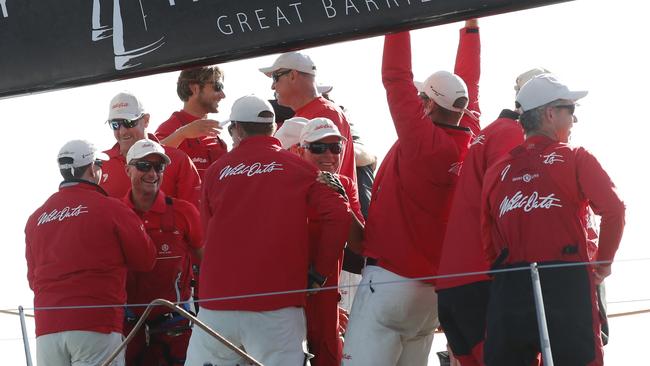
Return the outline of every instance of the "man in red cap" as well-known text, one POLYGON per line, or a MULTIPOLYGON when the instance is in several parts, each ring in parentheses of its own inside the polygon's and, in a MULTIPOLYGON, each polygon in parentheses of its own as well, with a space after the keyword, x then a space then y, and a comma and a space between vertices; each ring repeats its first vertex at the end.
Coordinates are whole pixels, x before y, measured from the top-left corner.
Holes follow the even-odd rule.
POLYGON ((573 91, 550 74, 542 74, 525 83, 516 97, 523 113, 519 119, 526 136, 525 141, 486 171, 482 193, 482 237, 488 261, 495 268, 524 269, 494 273, 487 313, 487 326, 484 354, 485 365, 530 365, 540 351, 540 340, 529 268, 532 262, 549 267, 539 269, 547 325, 554 362, 567 365, 603 365, 603 351, 595 286, 611 273, 611 264, 623 234, 625 208, 611 180, 594 156, 583 148, 568 145, 572 127, 577 120, 574 114, 577 101, 586 95, 587 91, 573 91), (589 205, 601 218, 599 244, 594 265, 590 265, 590 246, 586 228, 589 205))
MULTIPOLYGON (((130 179, 132 186, 123 200, 142 220, 156 247, 157 259, 155 267, 149 272, 130 271, 127 281, 127 296, 129 304, 146 304, 157 298, 161 298, 174 302, 187 302, 193 294, 189 283, 193 276, 191 265, 190 254, 194 253, 197 257, 201 257, 202 233, 198 209, 189 202, 167 196, 160 188, 164 172, 171 161, 162 146, 151 140, 143 139, 136 142, 128 151, 126 172, 130 179)), ((126 353, 126 365, 154 366, 163 365, 172 366, 184 364, 187 347, 191 333, 188 321, 167 308, 160 307, 154 309, 149 313, 145 327, 140 328, 136 337, 129 343, 126 353)), ((126 335, 131 330, 145 309, 140 307, 131 307, 127 309, 126 335)), ((189 311, 188 303, 179 305, 189 311)))
MULTIPOLYGON (((25 229, 26 253, 29 286, 34 292, 37 353, 37 362, 42 365, 100 364, 121 344, 124 314, 123 305, 126 301, 126 270, 149 271, 155 264, 155 248, 138 217, 120 201, 109 197, 97 184, 102 175, 102 163, 109 159, 105 154, 97 152, 93 145, 84 140, 73 140, 64 145, 58 155, 59 168, 64 180, 57 191, 29 217, 25 229), (39 309, 45 307, 76 307, 72 309, 39 309)), ((124 365, 123 353, 113 365, 124 365)))
MULTIPOLYGON (((306 333, 303 309, 306 301, 305 288, 323 286, 329 276, 335 275, 336 262, 349 234, 351 218, 348 205, 340 195, 317 181, 318 169, 281 148, 278 140, 272 137, 275 128, 273 108, 266 100, 250 95, 238 99, 233 105, 229 122, 234 124, 233 131, 241 140, 238 147, 211 166, 206 173, 201 198, 201 215, 206 234, 200 295, 203 300, 198 318, 216 329, 225 337, 265 365, 302 365, 305 361, 303 343, 306 333), (309 249, 308 220, 319 220, 321 230, 316 246, 318 254, 310 264, 309 249), (278 216, 276 210, 281 207, 284 215, 278 216)), ((244 363, 236 353, 215 341, 201 330, 195 330, 190 340, 186 366, 202 366, 207 363, 232 365, 244 363)))
POLYGON ((470 127, 479 125, 471 113, 465 113, 470 103, 474 104, 478 93, 479 45, 478 29, 471 23, 461 30, 461 45, 457 65, 465 65, 457 71, 468 78, 469 91, 464 80, 458 75, 444 71, 435 72, 424 83, 423 94, 420 98, 412 78, 410 36, 408 32, 392 34, 385 37, 382 71, 382 77, 398 139, 384 159, 375 179, 365 232, 364 254, 368 257, 361 284, 355 296, 347 332, 342 365, 427 365, 434 329, 438 326, 436 294, 433 287, 433 281, 416 279, 437 275, 438 262, 452 194, 471 135, 470 127))
POLYGON ((202 178, 208 166, 228 151, 225 143, 219 136, 221 129, 219 122, 207 118, 208 113, 217 113, 220 101, 225 98, 222 70, 217 66, 206 66, 187 69, 180 72, 177 82, 177 94, 183 103, 183 107, 180 111, 174 112, 170 118, 159 126, 155 134, 161 141, 162 145, 176 147, 188 154, 202 178))

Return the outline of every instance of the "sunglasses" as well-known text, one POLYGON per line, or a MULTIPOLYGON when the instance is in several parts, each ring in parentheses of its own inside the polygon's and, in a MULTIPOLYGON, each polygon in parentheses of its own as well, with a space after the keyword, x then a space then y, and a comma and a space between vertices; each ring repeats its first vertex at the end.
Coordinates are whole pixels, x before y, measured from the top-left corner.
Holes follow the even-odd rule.
POLYGON ((111 129, 116 131, 119 130, 120 126, 121 126, 128 129, 135 127, 137 125, 140 118, 138 118, 133 120, 125 119, 113 119, 108 121, 108 123, 111 129))
POLYGON ((280 78, 285 75, 291 72, 292 70, 288 69, 290 70, 279 71, 273 72, 271 75, 274 83, 277 83, 280 78))
POLYGON ((166 164, 162 163, 154 163, 147 161, 142 160, 134 162, 128 164, 134 166, 138 171, 146 173, 151 171, 152 167, 154 169, 156 173, 160 173, 164 171, 166 166, 166 164))
POLYGON ((213 84, 213 88, 215 92, 220 92, 224 90, 224 84, 220 81, 215 81, 213 84))
POLYGON ((100 168, 102 167, 103 163, 103 161, 98 159, 94 161, 94 165, 100 168))
POLYGON ((340 154, 342 151, 342 145, 340 142, 334 143, 330 143, 314 142, 316 143, 311 143, 305 146, 311 153, 316 154, 322 154, 329 150, 333 154, 340 154))
POLYGON ((570 104, 568 105, 556 105, 552 107, 556 108, 567 109, 572 116, 575 112, 576 104, 570 104))

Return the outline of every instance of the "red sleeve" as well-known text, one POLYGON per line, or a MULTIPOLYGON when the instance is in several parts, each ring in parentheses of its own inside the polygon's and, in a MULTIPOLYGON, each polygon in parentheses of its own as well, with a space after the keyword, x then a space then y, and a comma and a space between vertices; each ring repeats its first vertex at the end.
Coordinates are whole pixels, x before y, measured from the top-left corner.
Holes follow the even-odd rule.
POLYGON ((141 220, 133 211, 121 202, 113 211, 112 216, 116 224, 116 233, 121 244, 127 267, 129 270, 140 271, 150 271, 154 266, 156 259, 156 250, 153 242, 147 233, 141 220))
POLYGON ((361 211, 361 206, 360 204, 357 185, 350 179, 343 179, 347 177, 343 177, 341 180, 348 198, 348 202, 351 210, 355 215, 359 221, 363 224, 365 223, 363 215, 361 211))
POLYGON ((481 225, 481 235, 487 262, 492 264, 498 256, 498 252, 493 239, 493 235, 496 231, 495 228, 496 224, 491 213, 492 210, 490 202, 490 196, 493 190, 496 185, 498 176, 495 167, 491 167, 485 174, 481 196, 481 215, 480 219, 481 225))
POLYGON ((595 214, 601 216, 598 251, 597 258, 598 261, 608 261, 613 260, 621 240, 625 223, 625 206, 623 202, 617 194, 615 185, 594 156, 585 150, 581 148, 576 152, 576 161, 577 177, 578 183, 583 194, 590 202, 595 214))
POLYGON ((187 154, 180 150, 177 150, 178 154, 178 158, 174 161, 180 165, 177 177, 176 178, 177 198, 190 202, 196 207, 199 208, 199 201, 201 182, 200 176, 196 168, 196 167, 187 154))
MULTIPOLYGON (((199 204, 200 212, 201 225, 203 236, 204 238, 207 234, 208 224, 211 218, 212 214, 210 206, 209 197, 209 191, 208 184, 209 180, 205 179, 204 183, 202 184, 199 204)), ((207 173, 203 178, 207 178, 208 174, 207 173)))
MULTIPOLYGON (((461 28, 454 73, 462 78, 465 82, 468 88, 469 100, 468 109, 472 111, 481 112, 479 104, 479 84, 481 71, 480 62, 481 45, 480 42, 479 27, 474 28, 461 28)), ((473 134, 476 135, 480 132, 480 123, 467 116, 463 116, 460 122, 460 125, 471 129, 473 134)))
MULTIPOLYGON (((400 142, 400 149, 409 156, 417 156, 423 149, 424 137, 434 135, 439 131, 429 119, 423 116, 423 104, 414 85, 411 67, 411 56, 410 35, 407 31, 399 33, 386 35, 384 45, 382 69, 382 80, 386 91, 388 103, 394 125, 400 142)), ((432 154, 436 144, 432 146, 426 146, 427 153, 432 154)))
POLYGON ((184 234, 186 240, 192 248, 200 248, 204 245, 202 241, 203 233, 201 226, 201 220, 199 212, 196 206, 187 201, 175 200, 175 208, 177 208, 179 213, 185 221, 185 226, 186 230, 184 234))
POLYGON ((488 168, 517 146, 521 145, 525 141, 524 136, 523 129, 517 125, 511 128, 505 128, 492 135, 487 142, 487 147, 485 157, 486 168, 488 168))
POLYGON ((162 140, 170 135, 178 129, 181 125, 180 121, 173 115, 172 115, 168 120, 164 122, 159 126, 154 134, 159 140, 162 140))
POLYGON ((309 208, 308 212, 312 212, 316 213, 315 217, 309 217, 313 220, 318 220, 320 227, 320 234, 316 241, 319 255, 315 259, 314 265, 317 272, 322 275, 328 277, 332 275, 331 270, 338 267, 336 264, 347 240, 352 219, 349 212, 349 206, 341 196, 323 184, 314 182, 310 187, 308 193, 308 204, 309 208))
POLYGON ((25 253, 27 265, 27 277, 29 285, 32 290, 34 289, 33 281, 34 277, 33 264, 33 259, 31 251, 31 244, 29 238, 28 230, 32 227, 31 218, 30 218, 25 229, 25 242, 26 244, 25 253))

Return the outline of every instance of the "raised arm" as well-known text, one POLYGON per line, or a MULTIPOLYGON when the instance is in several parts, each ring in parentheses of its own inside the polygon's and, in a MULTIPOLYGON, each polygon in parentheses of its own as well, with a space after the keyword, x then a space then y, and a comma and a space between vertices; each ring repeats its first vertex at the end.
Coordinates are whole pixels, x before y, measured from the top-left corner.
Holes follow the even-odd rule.
MULTIPOLYGON (((468 88, 469 100, 468 109, 480 113, 479 98, 479 86, 481 70, 480 64, 481 50, 480 37, 478 23, 477 19, 470 19, 465 22, 465 27, 460 30, 460 34, 455 66, 454 73, 461 77, 465 82, 468 88)), ((460 125, 471 129, 473 134, 477 135, 481 128, 479 122, 467 116, 463 116, 460 122, 460 125)))

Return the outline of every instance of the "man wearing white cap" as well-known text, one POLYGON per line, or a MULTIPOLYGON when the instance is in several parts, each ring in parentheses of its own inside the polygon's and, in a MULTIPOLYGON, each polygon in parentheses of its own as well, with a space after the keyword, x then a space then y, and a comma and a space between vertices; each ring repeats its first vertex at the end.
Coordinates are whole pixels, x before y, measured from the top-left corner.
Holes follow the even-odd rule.
MULTIPOLYGON (((364 253, 367 257, 367 264, 363 271, 361 284, 355 296, 347 332, 342 365, 427 365, 434 330, 438 326, 436 295, 433 285, 435 281, 425 278, 437 275, 438 263, 452 194, 471 135, 471 130, 465 124, 459 125, 470 101, 470 95, 463 79, 457 75, 444 71, 435 72, 424 83, 425 98, 420 98, 413 81, 411 66, 410 36, 408 32, 386 35, 383 55, 382 76, 389 106, 398 137, 397 141, 386 155, 376 176, 365 231, 364 253)), ((467 62, 477 67, 478 57, 475 53, 475 58, 469 58, 467 62)), ((478 30, 469 32, 465 36, 478 38, 478 30)))
MULTIPOLYGON (((489 270, 490 265, 485 259, 482 242, 480 221, 481 205, 481 192, 483 179, 486 169, 524 140, 523 130, 518 122, 519 112, 505 108, 497 120, 491 123, 473 138, 469 152, 464 160, 462 169, 454 195, 440 261, 439 272, 441 276, 461 273, 484 272, 489 270)), ((438 295, 438 310, 440 322, 454 356, 463 365, 483 365, 483 345, 487 306, 489 298, 490 277, 485 274, 439 278, 436 282, 436 291, 438 295)), ((515 90, 517 93, 523 84, 535 76, 549 71, 544 69, 534 68, 523 73, 516 78, 515 90)))
POLYGON ((342 155, 340 174, 348 177, 356 181, 354 158, 354 153, 348 120, 343 112, 337 105, 320 95, 315 79, 316 75, 316 66, 310 57, 300 52, 289 52, 281 55, 276 59, 272 66, 258 69, 273 80, 271 87, 275 92, 279 104, 293 109, 296 117, 303 117, 307 119, 322 117, 332 120, 346 139, 342 155))
MULTIPOLYGON (((230 117, 234 132, 241 137, 239 146, 212 165, 206 173, 201 198, 201 216, 206 235, 200 294, 202 301, 198 318, 218 330, 225 337, 265 365, 302 365, 305 361, 303 342, 306 336, 304 312, 306 293, 298 291, 315 285, 322 286, 331 274, 348 235, 351 220, 348 205, 343 197, 317 181, 318 170, 295 155, 282 149, 278 140, 272 137, 275 127, 273 109, 267 101, 253 95, 239 98, 233 105, 230 117), (316 246, 319 254, 310 265, 309 251, 308 220, 318 220, 322 229, 316 246), (283 212, 282 216, 277 214, 279 207, 283 212), (261 297, 256 295, 278 293, 261 297)), ((186 366, 202 366, 207 363, 231 365, 244 364, 239 356, 214 340, 202 331, 194 330, 188 348, 186 366)))
MULTIPOLYGON (((92 144, 82 140, 72 140, 63 146, 58 155, 58 165, 64 180, 57 191, 29 217, 25 229, 26 253, 29 286, 34 292, 34 299, 36 327, 37 361, 39 365, 101 364, 121 343, 124 312, 122 304, 126 303, 126 270, 149 271, 155 263, 155 248, 138 217, 121 202, 107 196, 103 189, 97 185, 102 173, 102 165, 109 157, 98 152, 92 144), (72 309, 38 309, 46 307, 67 307, 83 307, 72 309), (118 305, 114 307, 91 307, 98 305, 118 305)), ((123 353, 111 365, 124 365, 123 353)))
MULTIPOLYGON (((202 231, 198 209, 189 202, 167 196, 160 188, 164 172, 171 161, 162 146, 151 140, 143 139, 136 142, 128 151, 126 171, 132 184, 131 188, 123 200, 142 220, 156 247, 157 259, 155 267, 149 272, 129 271, 127 283, 127 299, 129 304, 146 304, 157 298, 162 298, 174 302, 184 302, 190 299, 192 292, 190 284, 192 277, 190 252, 200 258, 202 242, 202 231)), ((187 347, 191 333, 190 327, 187 320, 166 308, 158 307, 149 312, 146 324, 129 344, 126 353, 126 365, 155 366, 162 364, 171 366, 184 364, 187 347)), ((127 320, 125 326, 125 334, 129 333, 144 311, 144 307, 129 307, 127 311, 127 320)), ((189 311, 189 307, 186 303, 180 305, 189 311)))
POLYGON ((603 354, 595 286, 611 273, 611 264, 623 234, 625 208, 612 182, 595 157, 583 148, 570 146, 568 142, 572 126, 577 120, 574 114, 577 101, 586 95, 587 91, 573 91, 550 74, 542 74, 525 83, 516 97, 523 113, 519 119, 527 138, 524 142, 487 170, 482 191, 482 237, 488 261, 496 268, 522 268, 526 270, 495 273, 492 283, 487 315, 487 330, 484 351, 485 365, 530 365, 540 350, 540 344, 532 286, 528 269, 533 261, 542 266, 560 264, 565 266, 543 268, 539 270, 550 343, 555 363, 565 365, 603 365, 603 354), (584 265, 590 261, 586 230, 587 211, 589 206, 601 217, 599 245, 596 258, 598 264, 584 265))
POLYGON ((183 108, 179 111, 174 112, 169 119, 161 124, 155 132, 156 137, 160 139, 163 145, 175 147, 187 153, 197 168, 201 177, 210 165, 228 151, 225 143, 219 136, 221 129, 219 122, 208 118, 208 113, 217 113, 220 101, 225 98, 223 79, 223 71, 217 66, 205 66, 186 69, 180 72, 177 82, 177 94, 183 103, 183 108))
MULTIPOLYGON (((131 187, 131 183, 125 171, 127 152, 136 141, 146 138, 157 141, 155 136, 146 132, 149 124, 150 115, 146 113, 143 105, 134 95, 128 92, 120 92, 112 99, 109 106, 109 113, 107 122, 117 142, 111 149, 105 151, 111 159, 104 166, 102 178, 100 184, 110 196, 122 199, 131 187)), ((198 198, 200 190, 200 179, 196 168, 185 152, 172 147, 165 147, 166 154, 170 157, 171 161, 165 173, 165 178, 162 182, 161 188, 167 195, 189 201, 198 206, 198 198)))

